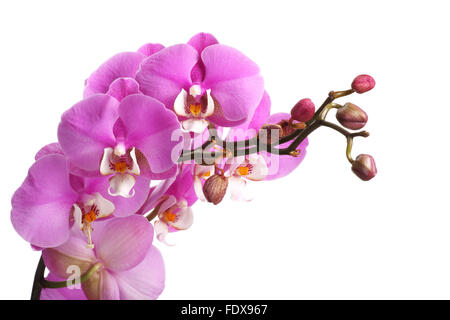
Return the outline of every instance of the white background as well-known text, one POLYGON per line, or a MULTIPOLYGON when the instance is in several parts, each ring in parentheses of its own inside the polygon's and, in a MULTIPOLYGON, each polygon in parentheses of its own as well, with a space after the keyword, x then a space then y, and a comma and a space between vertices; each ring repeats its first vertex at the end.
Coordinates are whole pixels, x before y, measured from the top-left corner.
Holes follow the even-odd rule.
POLYGON ((104 61, 117 52, 133 51, 146 42, 159 42, 168 45, 185 42, 198 31, 212 32, 222 43, 238 48, 260 65, 275 112, 286 111, 300 98, 309 97, 319 105, 329 90, 347 89, 355 75, 366 73, 373 75, 377 82, 376 88, 369 93, 342 99, 358 104, 368 112, 370 137, 355 140, 355 156, 361 152, 373 154, 380 174, 367 184, 354 177, 345 156, 345 139, 325 127, 311 135, 307 158, 294 173, 282 180, 251 185, 258 196, 252 203, 235 203, 228 200, 217 206, 200 203, 195 206, 195 223, 190 230, 174 235, 175 247, 160 246, 167 265, 166 288, 160 299, 234 298, 259 299, 341 299, 450 298, 449 167, 448 119, 449 113, 449 7, 447 1, 186 1, 130 1, 2 1, 0 5, 0 118, 1 142, 0 299, 28 299, 38 255, 15 232, 10 223, 10 197, 23 180, 37 150, 45 144, 56 140, 56 129, 61 113, 81 98, 85 78, 104 61))

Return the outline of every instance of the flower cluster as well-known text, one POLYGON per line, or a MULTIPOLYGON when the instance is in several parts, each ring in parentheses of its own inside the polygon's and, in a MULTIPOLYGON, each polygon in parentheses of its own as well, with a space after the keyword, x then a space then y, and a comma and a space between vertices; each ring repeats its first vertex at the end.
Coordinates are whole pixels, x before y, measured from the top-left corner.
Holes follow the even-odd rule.
POLYGON ((359 155, 355 160, 350 155, 353 137, 369 135, 365 131, 352 133, 334 123, 325 120, 327 113, 335 107, 338 122, 347 129, 359 130, 367 123, 367 113, 353 104, 337 105, 333 100, 355 92, 362 93, 374 88, 375 83, 370 75, 356 77, 350 90, 331 92, 318 111, 311 99, 302 99, 287 113, 271 114, 269 98, 258 65, 238 50, 219 43, 211 34, 199 33, 186 43, 165 47, 159 44, 146 44, 135 52, 119 53, 105 62, 86 80, 83 99, 64 112, 57 130, 58 142, 49 144, 39 150, 24 182, 13 196, 11 218, 15 230, 36 250, 42 251, 42 262, 49 271, 48 277, 38 279, 37 299, 156 299, 163 290, 165 277, 164 265, 160 252, 153 245, 154 238, 168 245, 167 234, 190 228, 193 222, 192 206, 198 199, 216 204, 220 203, 227 193, 234 200, 250 201, 245 189, 249 182, 281 178, 292 172, 304 159, 308 142, 307 136, 320 126, 330 127, 347 137, 347 155, 354 173, 363 180, 369 180, 376 175, 375 161, 368 155, 359 155))

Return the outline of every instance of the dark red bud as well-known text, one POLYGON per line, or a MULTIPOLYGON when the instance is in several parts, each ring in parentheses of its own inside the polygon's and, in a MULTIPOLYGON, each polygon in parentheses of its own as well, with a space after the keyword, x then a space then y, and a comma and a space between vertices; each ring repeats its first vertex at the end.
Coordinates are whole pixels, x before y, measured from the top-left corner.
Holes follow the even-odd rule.
POLYGON ((352 164, 352 170, 361 180, 366 181, 367 181, 373 178, 377 174, 377 170, 375 162, 372 156, 367 154, 359 154, 352 164))
POLYGON ((224 176, 216 174, 207 179, 203 187, 203 192, 207 201, 212 203, 216 205, 221 202, 226 192, 228 185, 228 178, 224 176))
POLYGON ((360 94, 368 91, 374 88, 375 84, 375 80, 369 75, 367 75, 363 74, 358 76, 353 80, 352 85, 352 89, 356 92, 360 94))
POLYGON ((293 107, 291 111, 291 115, 292 119, 293 119, 300 122, 306 122, 312 119, 314 115, 315 111, 315 106, 313 102, 308 98, 306 98, 301 100, 293 107))
POLYGON ((345 127, 349 129, 356 130, 363 128, 366 124, 368 120, 368 116, 366 112, 354 104, 350 103, 346 103, 342 108, 338 109, 336 116, 337 120, 345 127))

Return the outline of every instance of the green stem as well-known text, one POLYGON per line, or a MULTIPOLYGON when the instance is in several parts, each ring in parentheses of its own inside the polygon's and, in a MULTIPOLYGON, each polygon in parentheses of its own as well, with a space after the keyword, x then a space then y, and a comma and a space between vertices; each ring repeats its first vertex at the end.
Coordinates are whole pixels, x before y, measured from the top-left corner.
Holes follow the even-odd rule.
MULTIPOLYGON (((72 285, 68 280, 64 281, 51 281, 43 279, 39 282, 43 288, 63 288, 72 285)), ((82 283, 90 279, 92 275, 96 273, 102 266, 103 265, 99 262, 94 265, 85 273, 80 277, 80 283, 82 283)))

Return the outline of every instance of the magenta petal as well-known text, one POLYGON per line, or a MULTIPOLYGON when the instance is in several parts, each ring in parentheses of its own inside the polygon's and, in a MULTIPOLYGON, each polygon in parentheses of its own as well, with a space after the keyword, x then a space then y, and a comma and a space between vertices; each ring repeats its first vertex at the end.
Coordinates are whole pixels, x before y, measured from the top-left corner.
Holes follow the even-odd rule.
POLYGON ((145 155, 148 162, 153 173, 161 173, 170 169, 177 160, 178 155, 172 155, 172 151, 181 142, 177 141, 172 141, 172 135, 176 130, 180 130, 180 126, 176 116, 174 113, 166 109, 162 103, 153 98, 141 95, 132 95, 125 98, 120 105, 119 110, 119 114, 127 133, 126 141, 129 146, 134 146, 145 155))
POLYGON ((58 136, 59 142, 64 152, 70 161, 83 170, 99 172, 100 163, 105 147, 114 147, 115 143, 115 137, 113 133, 113 127, 118 117, 117 109, 119 104, 117 100, 107 95, 94 95, 78 103, 63 114, 58 130, 58 136))
POLYGON ((118 284, 114 276, 106 270, 104 270, 100 272, 100 300, 119 300, 120 298, 120 294, 118 284))
POLYGON ((136 75, 136 79, 140 85, 140 90, 147 95, 155 98, 164 103, 167 107, 171 108, 175 99, 183 87, 188 90, 191 84, 191 70, 197 62, 199 58, 197 51, 191 46, 186 44, 179 44, 163 49, 149 57, 141 64, 141 69, 136 75))
POLYGON ((261 100, 258 106, 253 114, 253 117, 242 124, 232 128, 226 140, 235 141, 243 140, 255 137, 261 127, 266 124, 269 118, 270 114, 271 103, 270 98, 266 91, 265 91, 261 100))
MULTIPOLYGON (((87 300, 87 299, 82 289, 77 289, 73 287, 67 288, 49 289, 44 288, 41 292, 40 300, 87 300)), ((52 281, 64 281, 65 279, 57 277, 55 274, 49 273, 45 280, 52 281)))
POLYGON ((175 180, 177 176, 174 176, 166 180, 161 181, 157 186, 152 188, 150 191, 146 201, 145 202, 142 207, 138 210, 137 214, 138 214, 142 215, 147 213, 155 207, 160 201, 161 197, 165 194, 167 190, 175 180))
MULTIPOLYGON (((200 55, 206 46, 207 47, 218 43, 217 39, 212 35, 208 33, 198 33, 189 40, 188 44, 195 48, 200 55)), ((202 82, 205 74, 205 67, 203 63, 200 59, 197 63, 193 68, 191 72, 191 78, 193 83, 198 83, 202 82)))
POLYGON ((183 199, 188 202, 188 206, 192 206, 198 199, 195 192, 194 186, 193 165, 183 165, 183 169, 177 177, 177 178, 167 191, 165 194, 172 195, 179 201, 183 199))
POLYGON ((139 88, 139 84, 132 78, 118 78, 112 82, 107 92, 107 94, 115 98, 119 101, 120 101, 125 97, 129 95, 134 94, 140 93, 139 88))
POLYGON ((38 151, 35 156, 35 160, 39 160, 41 158, 46 155, 53 154, 57 154, 64 155, 64 153, 59 143, 52 143, 45 146, 38 151))
MULTIPOLYGON (((266 153, 267 152, 261 152, 261 154, 264 158, 268 166, 268 175, 264 180, 273 180, 284 177, 290 173, 297 168, 306 156, 306 149, 308 145, 308 139, 305 139, 299 146, 297 149, 301 151, 300 155, 296 157, 285 155, 280 156, 266 153)), ((267 122, 268 123, 275 124, 283 120, 290 120, 290 114, 286 113, 278 113, 271 116, 267 122)), ((285 143, 277 147, 279 148, 285 148, 289 146, 289 142, 285 143)))
POLYGON ((251 116, 261 101, 264 91, 264 82, 261 76, 257 75, 256 76, 248 77, 234 80, 218 82, 211 86, 211 95, 217 100, 221 107, 224 116, 227 120, 234 121, 238 121, 244 119, 246 119, 251 116))
POLYGON ((114 56, 101 65, 86 81, 86 86, 84 92, 84 97, 90 96, 96 93, 106 93, 108 90, 111 83, 118 78, 123 77, 129 77, 134 78, 135 75, 139 68, 140 64, 145 58, 143 54, 136 52, 123 52, 114 56))
POLYGON ((243 78, 258 75, 260 71, 258 66, 253 61, 237 50, 233 48, 220 44, 217 44, 206 47, 201 54, 201 58, 204 64, 206 71, 204 82, 204 85, 209 88, 219 82, 243 78))
POLYGON ((135 267, 126 271, 116 273, 115 278, 119 287, 121 300, 143 300, 156 299, 163 291, 165 283, 165 271, 164 262, 160 253, 156 247, 152 246, 143 261, 135 267))
POLYGON ((62 156, 57 154, 51 154, 43 157, 36 161, 29 170, 27 178, 13 196, 11 217, 12 223, 17 232, 27 241, 34 245, 42 248, 55 247, 66 241, 69 236, 69 217, 72 206, 79 196, 71 187, 69 181, 69 177, 66 159, 62 156))
POLYGON ((79 229, 73 229, 70 238, 63 244, 55 248, 48 248, 42 251, 42 255, 46 266, 52 273, 61 278, 66 279, 72 274, 73 270, 72 271, 68 268, 78 267, 81 274, 85 273, 87 271, 95 264, 97 260, 92 249, 87 248, 87 240, 79 229))
POLYGON ((153 227, 144 216, 134 215, 124 218, 115 218, 104 223, 104 227, 95 234, 94 242, 96 246, 97 257, 104 262, 106 267, 110 270, 115 271, 123 271, 131 269, 143 261, 152 243, 153 237, 153 227))
POLYGON ((142 46, 138 49, 138 52, 142 54, 147 57, 148 57, 161 50, 165 48, 164 47, 162 44, 156 43, 149 43, 142 46))

